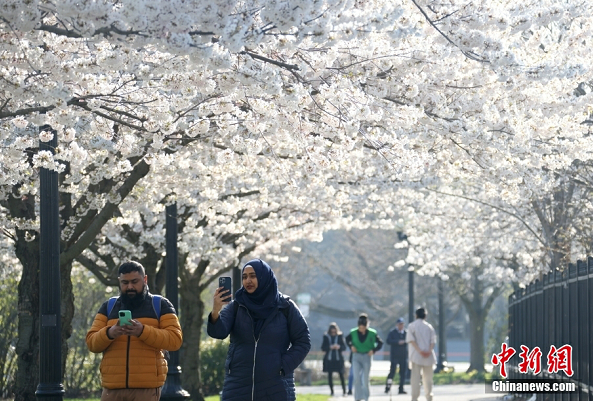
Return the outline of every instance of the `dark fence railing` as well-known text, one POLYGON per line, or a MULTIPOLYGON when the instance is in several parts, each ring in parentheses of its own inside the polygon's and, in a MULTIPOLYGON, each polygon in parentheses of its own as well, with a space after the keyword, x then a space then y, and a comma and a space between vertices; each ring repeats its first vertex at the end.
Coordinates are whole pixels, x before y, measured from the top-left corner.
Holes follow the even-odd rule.
POLYGON ((538 394, 538 399, 558 401, 593 401, 593 346, 591 342, 593 330, 593 284, 593 258, 589 257, 587 261, 579 261, 575 264, 569 264, 568 269, 551 271, 543 275, 543 279, 534 281, 525 288, 514 292, 509 298, 509 345, 517 352, 506 364, 509 379, 523 380, 538 379, 549 379, 576 384, 578 391, 552 394, 538 394), (541 350, 541 373, 535 374, 529 368, 526 373, 520 372, 519 365, 523 360, 520 356, 522 344, 531 351, 537 347, 541 350), (558 360, 558 356, 563 357, 571 356, 572 377, 568 375, 565 359, 558 360), (572 346, 572 351, 570 355, 565 352, 567 348, 555 353, 553 347, 557 350, 566 345, 572 346), (560 368, 557 372, 549 373, 556 368, 560 368), (551 361, 547 356, 551 352, 551 361))

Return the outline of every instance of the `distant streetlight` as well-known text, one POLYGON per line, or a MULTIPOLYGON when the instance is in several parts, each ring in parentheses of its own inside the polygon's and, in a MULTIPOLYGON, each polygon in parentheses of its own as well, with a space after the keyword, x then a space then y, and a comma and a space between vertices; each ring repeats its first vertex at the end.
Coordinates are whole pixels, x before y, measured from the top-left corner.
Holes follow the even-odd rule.
MULTIPOLYGON (((414 299, 414 274, 415 270, 414 265, 408 263, 408 286, 409 294, 408 298, 409 306, 409 313, 408 322, 410 323, 415 320, 414 299)), ((407 241, 408 237, 404 232, 398 230, 397 235, 399 242, 396 248, 404 248, 408 249, 409 245, 407 241)), ((399 261, 403 263, 403 260, 399 261)))
POLYGON ((447 353, 446 349, 445 328, 445 316, 444 295, 445 289, 444 283, 444 279, 438 277, 438 332, 439 330, 438 339, 438 352, 437 363, 435 373, 441 372, 447 365, 447 353))
POLYGON ((414 274, 415 270, 414 266, 409 266, 408 268, 408 272, 409 306, 409 318, 408 322, 410 323, 414 321, 415 320, 414 301, 414 274))

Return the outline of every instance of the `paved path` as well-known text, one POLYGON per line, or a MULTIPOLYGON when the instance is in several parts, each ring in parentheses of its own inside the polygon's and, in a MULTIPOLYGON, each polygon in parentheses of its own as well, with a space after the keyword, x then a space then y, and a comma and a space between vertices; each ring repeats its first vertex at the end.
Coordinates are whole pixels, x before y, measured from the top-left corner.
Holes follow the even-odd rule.
MULTIPOLYGON (((485 392, 485 384, 444 385, 434 386, 433 391, 433 401, 471 401, 476 400, 487 401, 502 400, 502 398, 485 392)), ((411 401, 409 385, 407 385, 403 388, 409 393, 400 395, 395 393, 390 394, 384 394, 384 385, 373 385, 371 388, 371 396, 369 401, 411 401)), ((297 394, 330 394, 329 386, 297 386, 296 390, 297 394)), ((354 401, 354 396, 338 396, 331 397, 330 400, 335 401, 354 401)), ((419 400, 424 401, 425 397, 422 388, 419 400)), ((340 386, 334 386, 335 390, 340 386)))
MULTIPOLYGON (((485 392, 485 384, 479 383, 477 384, 442 385, 434 386, 433 391, 433 397, 434 401, 471 401, 475 400, 486 401, 502 400, 502 396, 498 397, 494 394, 485 392)), ((371 394, 370 401, 409 401, 411 400, 409 383, 403 388, 409 393, 404 395, 399 395, 394 392, 390 395, 384 393, 384 385, 375 385, 371 386, 371 394)), ((378 360, 374 360, 371 367, 371 376, 376 377, 385 377, 389 371, 389 361, 378 360)), ((329 386, 297 386, 296 389, 297 394, 330 394, 329 386)), ((334 377, 334 390, 340 390, 339 396, 335 396, 329 399, 335 401, 354 401, 354 396, 341 396, 341 391, 338 377, 334 377)), ((469 363, 451 363, 450 365, 454 366, 456 372, 463 372, 469 367, 469 363)), ((426 399, 422 388, 419 401, 423 401, 426 399)), ((487 364, 486 369, 490 370, 491 366, 487 364)), ((397 387, 394 388, 397 393, 397 387)))
MULTIPOLYGON (((371 367, 370 377, 386 377, 389 371, 390 366, 390 362, 387 360, 373 360, 371 367)), ((469 362, 452 362, 447 365, 454 368, 455 372, 465 372, 469 367, 469 362)), ((322 361, 320 360, 314 361, 306 360, 305 363, 309 368, 314 368, 321 371, 322 361)), ((493 367, 488 362, 485 366, 486 371, 491 372, 493 367)))

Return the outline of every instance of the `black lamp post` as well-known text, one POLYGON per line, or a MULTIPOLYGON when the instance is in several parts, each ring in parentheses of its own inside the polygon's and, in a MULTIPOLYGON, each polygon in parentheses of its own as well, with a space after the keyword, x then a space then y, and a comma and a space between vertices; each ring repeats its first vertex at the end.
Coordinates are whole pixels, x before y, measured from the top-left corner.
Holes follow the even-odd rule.
POLYGON ((414 270, 415 270, 413 266, 409 266, 408 268, 408 272, 409 294, 409 317, 408 322, 410 323, 414 321, 415 320, 414 299, 414 270))
MULTIPOLYGON (((168 299, 173 305, 176 311, 179 312, 178 305, 178 260, 177 237, 178 232, 177 215, 177 207, 175 203, 166 207, 166 294, 168 299)), ((161 395, 161 400, 168 400, 181 401, 189 398, 190 394, 181 387, 181 368, 179 365, 179 351, 172 351, 169 358, 167 379, 163 387, 161 395)))
POLYGON ((441 372, 447 365, 447 360, 446 342, 445 335, 445 317, 444 294, 445 290, 443 280, 439 278, 438 281, 438 308, 439 312, 438 319, 438 332, 439 330, 438 339, 438 352, 437 363, 435 373, 441 372))
MULTIPOLYGON (((40 307, 39 356, 39 381, 35 395, 39 399, 57 401, 63 401, 64 390, 61 380, 61 330, 60 299, 61 295, 60 272, 60 231, 58 185, 58 172, 41 167, 40 172, 40 269, 39 273, 40 285, 39 292, 40 307)), ((39 131, 49 131, 53 133, 53 139, 47 142, 40 142, 40 151, 50 151, 53 155, 57 146, 57 132, 49 126, 42 126, 39 131)))

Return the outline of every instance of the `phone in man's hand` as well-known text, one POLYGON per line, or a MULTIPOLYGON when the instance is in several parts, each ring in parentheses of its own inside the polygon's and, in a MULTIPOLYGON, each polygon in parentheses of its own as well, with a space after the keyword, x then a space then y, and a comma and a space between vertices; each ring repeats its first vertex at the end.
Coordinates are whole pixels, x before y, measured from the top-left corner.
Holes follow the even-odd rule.
POLYGON ((225 276, 227 277, 220 277, 219 280, 219 287, 223 287, 222 293, 223 292, 228 289, 228 292, 223 295, 225 301, 230 302, 232 298, 232 284, 231 277, 225 276))
POLYGON ((131 311, 129 310, 120 310, 118 316, 119 314, 119 325, 122 326, 127 325, 131 325, 133 324, 129 321, 132 319, 131 311))

